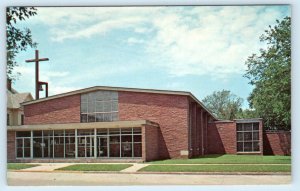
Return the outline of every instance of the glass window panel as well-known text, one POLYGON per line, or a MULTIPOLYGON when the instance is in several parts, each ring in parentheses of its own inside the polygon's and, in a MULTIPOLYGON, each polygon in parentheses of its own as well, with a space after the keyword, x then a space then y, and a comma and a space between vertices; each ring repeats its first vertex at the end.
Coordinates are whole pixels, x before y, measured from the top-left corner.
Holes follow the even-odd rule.
POLYGON ((54 132, 54 136, 64 136, 64 130, 55 130, 54 132))
POLYGON ((253 151, 259 151, 260 150, 259 147, 259 142, 253 142, 253 151))
POLYGON ((23 148, 23 139, 21 138, 22 139, 17 139, 17 147, 21 148, 22 146, 23 148))
POLYGON ((71 130, 65 130, 65 136, 74 136, 75 134, 75 130, 73 129, 69 129, 71 130))
POLYGON ((114 91, 112 92, 111 93, 111 99, 114 100, 118 100, 118 92, 114 91))
POLYGON ((103 91, 103 99, 106 100, 111 100, 111 92, 109 91, 103 91))
POLYGON ((103 121, 111 121, 111 116, 112 118, 111 113, 106 113, 104 114, 103 115, 103 121))
POLYGON ((112 121, 118 121, 118 113, 116 111, 115 113, 111 113, 112 119, 112 121))
POLYGON ((103 112, 104 110, 104 102, 101 101, 97 101, 96 104, 96 108, 95 112, 103 112))
POLYGON ((97 129, 97 135, 107 135, 107 129, 97 129))
POLYGON ((89 99, 88 106, 88 113, 91 113, 95 112, 95 102, 94 101, 90 101, 89 99))
POLYGON ((141 134, 141 128, 133 128, 133 133, 136 134, 141 134))
POLYGON ((132 128, 121 128, 121 133, 124 134, 132 134, 132 128))
POLYGON ((44 145, 42 141, 42 138, 33 138, 33 157, 37 158, 41 158, 42 156, 42 150, 44 145))
POLYGON ((241 123, 237 123, 237 131, 243 131, 243 124, 241 123))
POLYGON ((97 137, 97 143, 98 153, 98 157, 107 157, 108 153, 107 144, 107 137, 97 137))
POLYGON ((121 141, 124 142, 132 142, 132 135, 122 135, 121 137, 121 141))
POLYGON ((115 134, 120 134, 120 129, 119 128, 115 129, 117 128, 113 129, 109 129, 109 133, 110 135, 115 134))
POLYGON ((96 100, 101 101, 102 101, 104 96, 104 92, 102 91, 97 91, 96 94, 96 100))
POLYGON ((31 138, 24 138, 24 147, 30 147, 30 141, 31 143, 30 139, 31 138))
POLYGON ((44 137, 47 136, 52 136, 53 135, 53 131, 51 130, 45 130, 43 131, 44 137))
POLYGON ((243 142, 238 142, 237 145, 237 152, 243 152, 243 142))
POLYGON ((109 148, 110 148, 109 156, 112 157, 120 157, 120 137, 118 136, 111 136, 110 139, 110 144, 109 148))
POLYGON ((94 135, 94 130, 92 129, 78 129, 77 134, 78 136, 83 135, 94 135))
POLYGON ((112 106, 111 111, 118 111, 118 101, 112 101, 112 106))
POLYGON ((81 122, 85 123, 86 121, 87 123, 87 114, 81 114, 81 122))
POLYGON ((243 141, 243 132, 238 132, 237 135, 237 140, 239 141, 243 141))
POLYGON ((111 102, 103 102, 104 106, 104 112, 111 112, 112 111, 111 108, 111 102))
POLYGON ((96 122, 103 122, 104 120, 104 114, 102 113, 96 113, 96 122))
POLYGON ((130 136, 122 136, 121 151, 121 157, 132 157, 132 143, 131 141, 132 137, 130 136), (124 139, 126 140, 123 140, 124 139))
POLYGON ((88 95, 86 94, 81 94, 81 102, 87 102, 88 100, 88 95))
POLYGON ((244 132, 244 141, 252 141, 252 132, 244 132))
POLYGON ((252 131, 252 123, 244 123, 244 131, 252 131))
POLYGON ((252 142, 244 142, 244 152, 248 152, 252 151, 252 142))
POLYGON ((253 140, 259 140, 259 132, 253 132, 253 140))
POLYGON ((17 157, 19 158, 23 158, 23 148, 17 148, 17 157))
POLYGON ((259 123, 253 123, 253 130, 259 130, 259 123))
POLYGON ((111 136, 110 139, 110 144, 113 144, 121 142, 120 141, 120 136, 111 136))
POLYGON ((29 156, 30 158, 30 148, 24 148, 24 157, 28 158, 29 156))
POLYGON ((91 92, 89 93, 88 94, 88 102, 91 102, 89 101, 94 102, 95 101, 97 96, 97 92, 91 92))
POLYGON ((142 144, 140 143, 134 143, 134 157, 142 157, 142 144))
POLYGON ((42 136, 42 131, 33 131, 33 135, 34 137, 41 136, 42 136))
POLYGON ((88 104, 86 103, 81 103, 81 113, 87 113, 88 111, 88 104))
POLYGON ((134 142, 141 142, 141 138, 142 140, 141 136, 142 135, 134 135, 134 142))
POLYGON ((95 114, 91 113, 89 113, 88 116, 88 122, 95 122, 95 114))
POLYGON ((16 137, 31 137, 31 132, 29 131, 17 131, 16 133, 16 137))

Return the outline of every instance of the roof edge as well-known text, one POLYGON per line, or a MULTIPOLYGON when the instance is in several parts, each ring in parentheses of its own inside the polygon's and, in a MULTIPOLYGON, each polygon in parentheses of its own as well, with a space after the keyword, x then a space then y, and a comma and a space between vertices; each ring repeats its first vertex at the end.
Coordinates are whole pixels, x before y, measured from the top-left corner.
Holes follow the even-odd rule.
POLYGON ((173 95, 180 95, 189 96, 195 101, 203 108, 217 121, 217 117, 209 111, 209 109, 201 102, 190 92, 185 91, 165 90, 151 89, 133 88, 121 87, 101 86, 94 86, 92 87, 86 88, 72 91, 64 93, 53 95, 48 97, 21 103, 21 105, 28 105, 45 101, 73 95, 77 94, 86 93, 98 90, 102 90, 119 91, 133 92, 148 93, 166 94, 173 95))

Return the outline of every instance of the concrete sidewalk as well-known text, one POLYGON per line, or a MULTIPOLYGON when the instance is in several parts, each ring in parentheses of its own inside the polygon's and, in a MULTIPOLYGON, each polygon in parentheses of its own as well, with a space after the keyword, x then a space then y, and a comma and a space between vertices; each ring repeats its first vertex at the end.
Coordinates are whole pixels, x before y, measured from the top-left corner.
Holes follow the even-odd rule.
POLYGON ((19 171, 30 172, 50 172, 55 170, 56 169, 68 166, 73 165, 72 163, 46 163, 42 164, 39 164, 39 166, 32 167, 30 168, 22 169, 19 171))
POLYGON ((151 164, 144 164, 134 163, 136 164, 132 164, 134 165, 130 167, 120 171, 121 172, 136 172, 142 168, 143 168, 151 164))
POLYGON ((108 185, 249 185, 290 184, 291 182, 291 175, 200 175, 178 174, 147 174, 125 173, 86 173, 48 172, 24 172, 20 171, 18 172, 8 171, 7 176, 8 185, 13 186, 56 186, 60 185, 69 186, 82 186, 89 185, 87 186, 108 185))

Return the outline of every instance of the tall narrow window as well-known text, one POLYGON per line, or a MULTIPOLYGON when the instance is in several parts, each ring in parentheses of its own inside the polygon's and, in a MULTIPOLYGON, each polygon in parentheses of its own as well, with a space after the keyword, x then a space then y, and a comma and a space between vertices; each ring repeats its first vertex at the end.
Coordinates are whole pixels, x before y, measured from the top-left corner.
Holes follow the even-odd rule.
POLYGON ((118 92, 112 91, 95 91, 97 92, 93 92, 81 95, 81 122, 94 122, 113 121, 117 121, 118 119, 118 92))
POLYGON ((10 125, 10 116, 11 115, 7 114, 7 125, 10 125))
POLYGON ((21 118, 21 125, 24 125, 24 115, 22 113, 21 118))

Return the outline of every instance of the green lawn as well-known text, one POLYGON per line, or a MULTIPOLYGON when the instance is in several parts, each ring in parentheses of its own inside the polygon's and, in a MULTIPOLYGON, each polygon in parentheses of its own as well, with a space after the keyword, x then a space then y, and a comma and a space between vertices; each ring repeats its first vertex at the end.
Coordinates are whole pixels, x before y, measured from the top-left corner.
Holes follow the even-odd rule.
POLYGON ((17 170, 24 169, 32 167, 38 166, 40 165, 29 164, 15 163, 8 163, 7 165, 7 169, 12 170, 17 170))
POLYGON ((290 172, 291 170, 291 166, 289 165, 150 165, 148 166, 143 168, 138 171, 145 172, 290 172))
POLYGON ((73 165, 57 169, 56 170, 76 171, 119 171, 127 168, 133 165, 129 164, 76 164, 78 165, 73 165))
POLYGON ((251 155, 207 155, 202 157, 189 159, 172 159, 157 161, 153 161, 149 163, 153 164, 291 164, 291 156, 271 156, 251 155))

